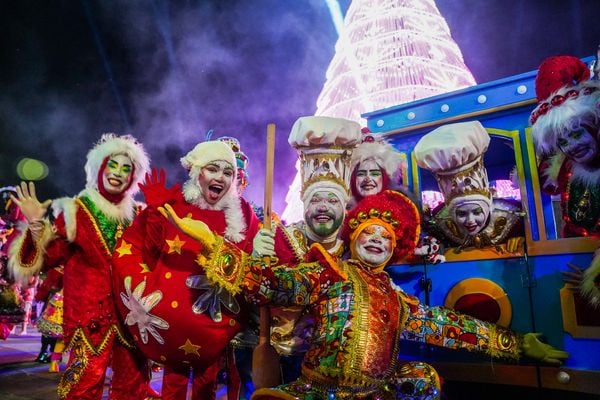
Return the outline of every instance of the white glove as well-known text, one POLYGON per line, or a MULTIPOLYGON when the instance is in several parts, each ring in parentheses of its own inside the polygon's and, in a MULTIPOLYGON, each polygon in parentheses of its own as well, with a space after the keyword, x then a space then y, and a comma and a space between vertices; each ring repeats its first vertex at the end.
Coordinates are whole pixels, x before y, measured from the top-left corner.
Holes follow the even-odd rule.
POLYGON ((265 228, 259 230, 253 240, 253 247, 252 256, 254 257, 273 256, 275 255, 274 246, 275 248, 274 237, 274 233, 267 229, 263 229, 265 228))

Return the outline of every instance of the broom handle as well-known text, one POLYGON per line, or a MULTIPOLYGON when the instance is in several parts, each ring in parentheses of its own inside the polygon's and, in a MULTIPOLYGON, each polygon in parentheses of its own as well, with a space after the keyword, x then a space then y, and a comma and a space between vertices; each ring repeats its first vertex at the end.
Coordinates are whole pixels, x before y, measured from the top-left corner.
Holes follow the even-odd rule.
MULTIPOLYGON (((263 227, 266 229, 271 230, 272 209, 272 197, 273 177, 274 163, 275 141, 275 124, 271 123, 267 125, 267 139, 266 162, 265 176, 264 197, 264 216, 263 227)), ((268 306, 261 306, 260 312, 259 344, 270 344, 270 311, 268 306)), ((265 255, 264 260, 268 266, 270 264, 270 257, 265 255)))

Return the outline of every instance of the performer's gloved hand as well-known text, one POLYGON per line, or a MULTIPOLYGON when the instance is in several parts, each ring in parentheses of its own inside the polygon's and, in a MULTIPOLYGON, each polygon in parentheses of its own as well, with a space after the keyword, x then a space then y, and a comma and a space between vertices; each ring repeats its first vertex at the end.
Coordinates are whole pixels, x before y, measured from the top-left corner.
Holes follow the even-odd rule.
POLYGON ((539 341, 540 333, 526 333, 524 336, 520 351, 523 356, 546 363, 554 365, 560 365, 569 355, 567 352, 555 349, 550 345, 539 341))
POLYGON ((156 209, 166 203, 173 204, 182 197, 180 184, 175 184, 172 188, 167 188, 166 185, 165 171, 161 168, 158 172, 154 167, 150 174, 146 173, 144 183, 139 183, 138 185, 143 194, 148 207, 152 207, 156 209))
POLYGON ((253 240, 253 246, 252 257, 276 256, 275 255, 274 233, 270 230, 264 228, 259 230, 253 240))
POLYGON ((191 217, 180 218, 169 204, 165 204, 164 207, 158 207, 158 211, 173 224, 178 227, 181 231, 202 244, 204 248, 203 253, 207 253, 211 251, 216 243, 216 238, 208 226, 204 222, 190 218, 191 217))
POLYGON ((515 253, 521 250, 522 249, 525 242, 525 238, 521 236, 517 237, 512 237, 507 240, 506 247, 507 252, 511 253, 515 253))

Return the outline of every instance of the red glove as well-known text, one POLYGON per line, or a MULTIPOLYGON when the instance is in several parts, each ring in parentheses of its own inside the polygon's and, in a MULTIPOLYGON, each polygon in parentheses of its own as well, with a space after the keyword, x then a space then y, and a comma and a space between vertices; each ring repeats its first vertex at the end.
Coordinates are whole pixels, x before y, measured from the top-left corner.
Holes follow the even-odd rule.
POLYGON ((147 206, 155 209, 162 206, 166 203, 173 204, 183 199, 180 184, 175 184, 172 188, 167 188, 166 185, 165 171, 161 168, 158 172, 154 167, 152 170, 152 175, 146 174, 144 183, 139 183, 138 186, 144 195, 147 206))

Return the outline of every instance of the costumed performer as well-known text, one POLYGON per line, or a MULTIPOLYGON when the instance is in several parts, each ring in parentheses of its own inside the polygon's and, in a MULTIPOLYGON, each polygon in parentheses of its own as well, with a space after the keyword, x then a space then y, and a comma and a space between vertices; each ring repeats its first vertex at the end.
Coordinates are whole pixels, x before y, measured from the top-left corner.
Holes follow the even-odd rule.
POLYGON ((414 155, 417 163, 420 167, 433 172, 445 202, 433 210, 427 221, 427 230, 435 237, 456 247, 455 253, 471 247, 480 248, 494 247, 499 252, 503 251, 500 245, 506 243, 506 251, 513 253, 520 250, 524 242, 520 203, 493 197, 483 159, 484 154, 487 150, 490 140, 489 134, 479 121, 466 122, 443 125, 423 136, 417 143, 414 149, 414 155))
MULTIPOLYGON (((261 229, 254 241, 254 253, 258 256, 269 254, 273 251, 272 237, 274 237, 274 253, 278 263, 292 266, 304 261, 305 256, 312 243, 318 243, 330 253, 341 257, 345 250, 342 240, 338 238, 350 192, 349 186, 352 151, 361 140, 360 125, 356 122, 344 119, 320 116, 304 116, 297 119, 291 129, 287 142, 296 149, 301 167, 301 197, 303 204, 303 221, 285 225, 279 221, 273 224, 273 230, 261 229)), ((269 380, 287 382, 295 380, 300 375, 300 364, 308 345, 307 339, 311 336, 313 323, 312 316, 305 313, 302 307, 271 307, 270 342, 280 356, 280 371, 273 371, 280 376, 269 380)), ((255 370, 253 374, 267 374, 271 371, 263 371, 262 366, 271 365, 267 363, 258 363, 259 370, 255 370)))
POLYGON ((201 221, 178 217, 168 204, 162 210, 163 214, 184 231, 205 245, 204 252, 198 256, 207 261, 203 264, 211 280, 234 293, 241 291, 252 301, 258 304, 304 305, 314 317, 316 324, 309 349, 302 363, 302 373, 297 381, 274 388, 258 389, 251 399, 311 399, 316 398, 361 399, 402 398, 395 384, 399 379, 397 365, 400 339, 420 340, 434 345, 483 353, 495 358, 517 359, 523 355, 558 365, 568 355, 536 340, 537 334, 521 335, 498 326, 440 307, 426 307, 394 285, 383 267, 413 252, 419 234, 419 214, 414 204, 400 192, 386 191, 364 199, 350 212, 344 225, 344 236, 349 242, 352 258, 344 261, 326 252, 318 243, 311 247, 308 261, 293 268, 266 265, 262 259, 250 257, 211 232, 201 221), (225 261, 229 267, 226 274, 218 272, 225 261))
POLYGON ((42 268, 52 268, 60 265, 64 266, 63 286, 64 296, 63 330, 66 349, 70 354, 66 370, 62 375, 58 388, 59 399, 101 399, 103 391, 106 371, 109 364, 113 371, 110 392, 111 399, 139 399, 145 397, 149 379, 146 360, 134 347, 121 327, 113 296, 110 261, 117 237, 133 220, 137 209, 133 196, 139 190, 137 185, 149 168, 149 159, 141 143, 129 135, 104 134, 88 153, 85 166, 86 188, 75 197, 40 202, 37 198, 34 184, 23 182, 17 189, 17 197, 12 197, 27 219, 27 223, 19 228, 20 232, 9 248, 9 267, 16 278, 22 280, 39 273, 42 268))
MULTIPOLYGON (((189 172, 189 178, 181 188, 177 185, 166 189, 164 172, 153 171, 142 186, 147 206, 124 233, 116 247, 113 259, 116 292, 118 296, 119 311, 139 347, 148 358, 164 366, 162 397, 166 400, 186 400, 188 383, 191 378, 191 399, 215 399, 218 373, 230 341, 243 328, 247 315, 242 301, 209 281, 195 256, 203 248, 199 243, 181 232, 165 220, 156 209, 168 202, 179 213, 204 221, 215 234, 222 235, 245 252, 252 252, 252 240, 258 230, 258 221, 249 203, 239 197, 236 181, 236 157, 229 145, 220 141, 206 141, 198 144, 181 159, 181 164, 189 172)), ((239 391, 239 379, 232 368, 229 372, 228 395, 236 399, 239 391)))
POLYGON ((552 195, 560 195, 563 223, 562 237, 600 237, 600 81, 589 80, 590 73, 587 65, 577 58, 570 56, 555 56, 547 59, 540 65, 536 79, 536 93, 539 103, 531 114, 532 134, 538 157, 541 186, 544 191, 552 195))

